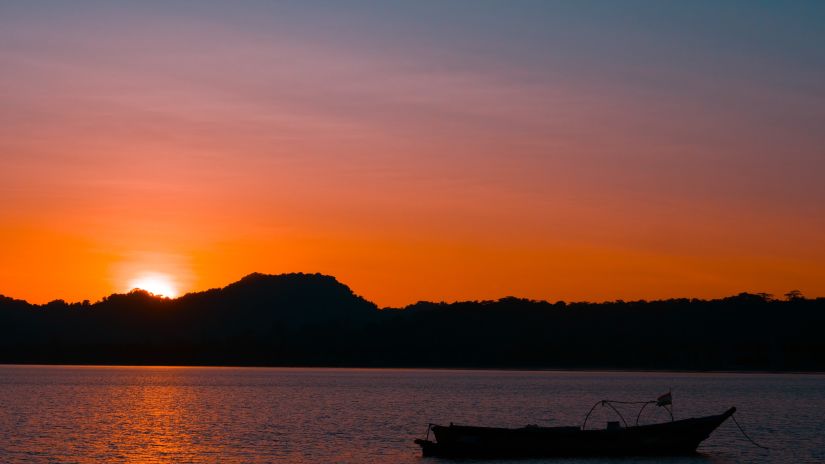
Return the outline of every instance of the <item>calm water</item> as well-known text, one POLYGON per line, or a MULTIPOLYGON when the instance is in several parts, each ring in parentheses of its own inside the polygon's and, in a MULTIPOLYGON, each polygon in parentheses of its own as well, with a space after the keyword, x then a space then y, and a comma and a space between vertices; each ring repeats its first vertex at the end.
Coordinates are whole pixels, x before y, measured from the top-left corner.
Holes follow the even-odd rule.
MULTIPOLYGON (((546 425, 579 425, 588 409, 599 399, 647 399, 673 388, 677 418, 720 413, 732 404, 740 408, 736 416, 753 438, 773 449, 767 453, 746 442, 730 420, 700 447, 700 457, 666 460, 670 462, 700 463, 770 462, 774 463, 825 462, 825 375, 533 372, 392 370, 138 367, 56 367, 0 366, 0 462, 309 462, 440 463, 436 458, 423 459, 412 440, 423 435, 429 422, 519 426, 531 423, 546 425)), ((613 417, 602 409, 590 419, 600 426, 613 417)), ((664 412, 655 408, 646 417, 649 422, 666 419, 664 412)), ((604 460, 552 460, 523 462, 609 462, 604 460)), ((627 464, 640 460, 618 460, 627 464)))

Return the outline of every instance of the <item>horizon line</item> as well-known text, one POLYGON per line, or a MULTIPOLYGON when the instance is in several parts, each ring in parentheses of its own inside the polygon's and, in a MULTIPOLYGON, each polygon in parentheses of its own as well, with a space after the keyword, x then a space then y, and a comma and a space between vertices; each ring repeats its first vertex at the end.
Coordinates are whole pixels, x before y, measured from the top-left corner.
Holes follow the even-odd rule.
POLYGON ((776 298, 773 293, 743 291, 733 294, 707 298, 703 298, 680 296, 650 299, 643 298, 635 299, 625 299, 621 298, 592 301, 588 300, 560 300, 539 299, 507 295, 495 299, 438 301, 428 300, 420 300, 401 306, 380 306, 366 297, 354 292, 350 286, 341 281, 334 275, 317 272, 288 272, 276 274, 257 272, 252 272, 223 286, 188 292, 172 297, 156 294, 141 288, 136 288, 123 292, 115 292, 101 297, 94 301, 87 299, 76 301, 68 301, 62 298, 56 298, 43 303, 33 303, 25 299, 16 298, 0 292, 0 298, 6 298, 14 301, 23 302, 32 306, 46 306, 53 303, 60 302, 69 305, 93 305, 101 303, 112 296, 127 295, 138 293, 144 294, 159 301, 173 302, 189 296, 224 289, 243 280, 253 276, 273 277, 292 276, 314 276, 329 277, 348 288, 355 295, 375 305, 379 310, 392 309, 402 309, 422 303, 442 304, 479 303, 487 303, 496 302, 510 298, 535 302, 544 302, 550 304, 582 304, 639 303, 660 302, 678 300, 716 301, 744 295, 748 295, 761 297, 767 302, 803 300, 818 300, 825 297, 821 296, 805 296, 797 289, 793 289, 782 295, 786 299, 776 298), (795 292, 799 295, 796 297, 788 297, 795 292))

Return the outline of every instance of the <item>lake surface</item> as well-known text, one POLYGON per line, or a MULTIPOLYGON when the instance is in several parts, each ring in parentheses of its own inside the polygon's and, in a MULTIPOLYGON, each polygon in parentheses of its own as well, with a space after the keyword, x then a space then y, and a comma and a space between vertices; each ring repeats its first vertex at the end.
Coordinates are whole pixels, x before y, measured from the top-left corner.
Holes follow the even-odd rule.
MULTIPOLYGON (((281 462, 345 462, 434 464, 448 461, 422 457, 412 439, 424 436, 428 422, 507 426, 540 425, 580 425, 589 408, 600 399, 650 399, 672 388, 677 418, 720 413, 732 405, 739 407, 736 417, 754 439, 772 449, 764 452, 746 441, 730 420, 700 446, 700 456, 674 459, 580 459, 516 461, 566 463, 643 462, 704 463, 770 462, 775 463, 825 462, 825 375, 729 374, 403 370, 152 367, 0 366, 0 461, 5 462, 281 462)), ((615 418, 609 410, 597 409, 587 424, 600 427, 615 418)), ((668 420, 665 411, 651 407, 641 422, 668 420)), ((635 409, 626 408, 628 418, 635 417, 635 409)))

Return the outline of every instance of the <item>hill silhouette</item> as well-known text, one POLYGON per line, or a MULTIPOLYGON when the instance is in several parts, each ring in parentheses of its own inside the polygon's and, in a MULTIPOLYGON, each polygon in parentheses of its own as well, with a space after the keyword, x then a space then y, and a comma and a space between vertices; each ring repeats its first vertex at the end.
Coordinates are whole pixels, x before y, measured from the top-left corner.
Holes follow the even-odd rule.
POLYGON ((726 370, 796 370, 825 371, 825 341, 820 334, 825 322, 825 298, 807 299, 792 291, 782 301, 763 294, 744 294, 716 300, 680 299, 653 301, 590 303, 546 302, 509 297, 498 300, 449 303, 420 302, 403 308, 378 308, 332 277, 318 274, 250 275, 228 286, 171 299, 160 298, 140 290, 109 296, 98 302, 66 303, 60 299, 40 306, 0 295, 0 363, 159 364, 451 367, 574 368, 726 370))

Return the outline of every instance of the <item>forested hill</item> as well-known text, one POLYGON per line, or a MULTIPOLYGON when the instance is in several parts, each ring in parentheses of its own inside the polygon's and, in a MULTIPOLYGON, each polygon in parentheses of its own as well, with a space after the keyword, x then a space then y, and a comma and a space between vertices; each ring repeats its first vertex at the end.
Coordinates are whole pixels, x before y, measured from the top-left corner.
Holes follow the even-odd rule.
POLYGON ((715 300, 682 299, 597 303, 553 303, 514 298, 446 304, 422 302, 400 309, 380 309, 332 277, 317 274, 250 275, 226 287, 166 300, 141 291, 112 295, 96 303, 67 303, 58 300, 41 306, 0 296, 0 363, 160 364, 446 367, 664 369, 711 370, 794 370, 825 371, 825 298, 807 299, 794 292, 779 300, 766 295, 746 294, 715 300))

